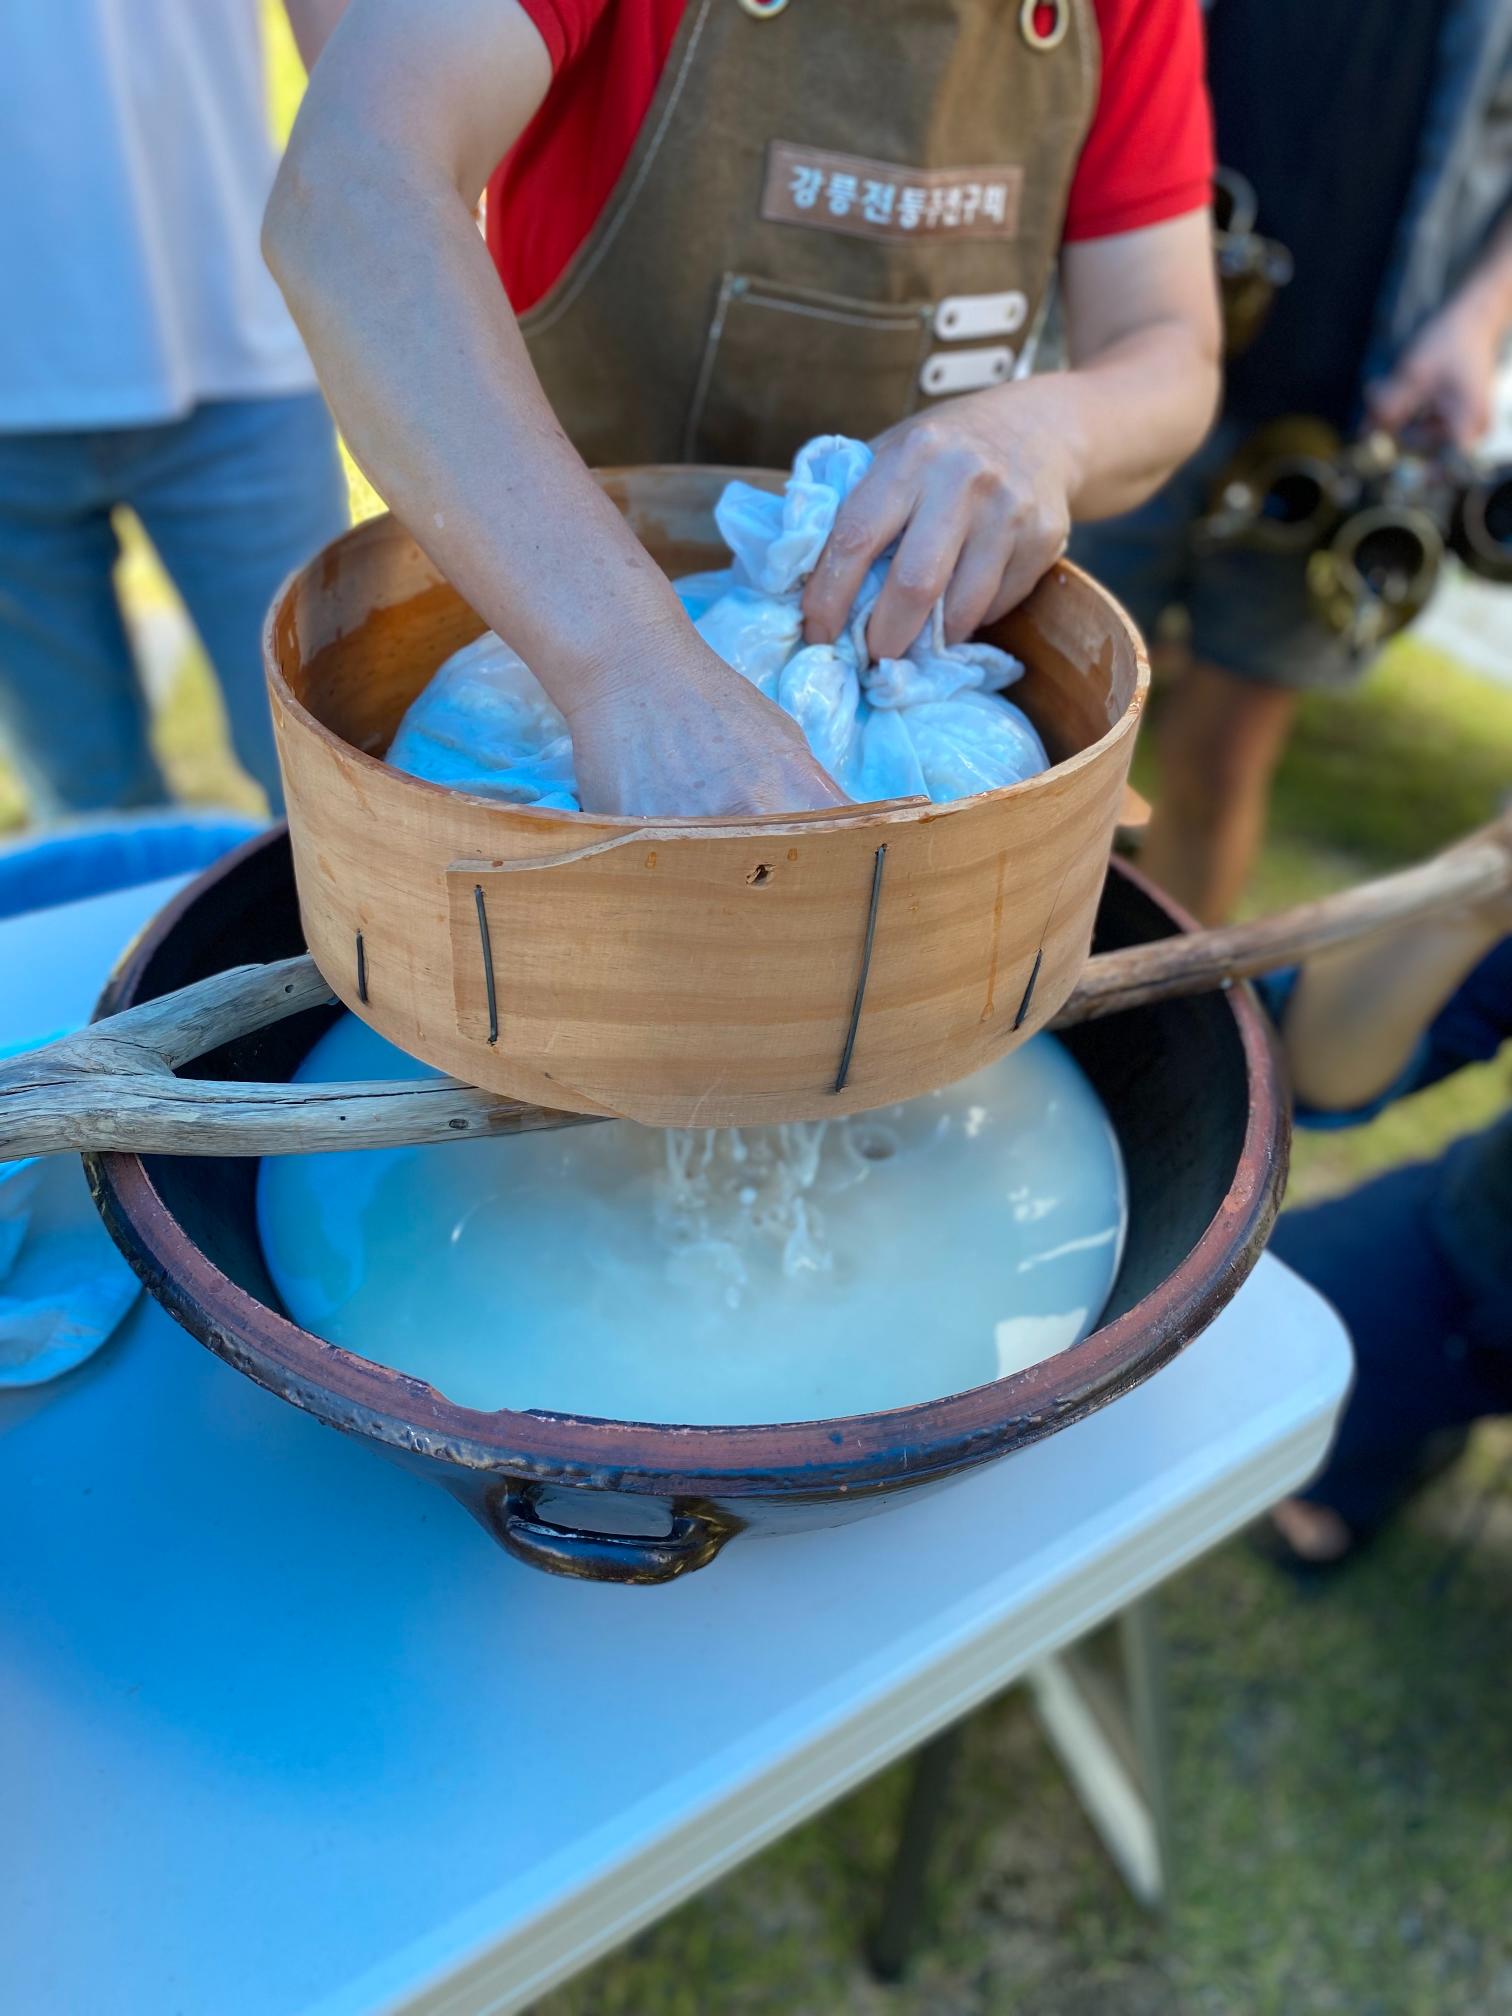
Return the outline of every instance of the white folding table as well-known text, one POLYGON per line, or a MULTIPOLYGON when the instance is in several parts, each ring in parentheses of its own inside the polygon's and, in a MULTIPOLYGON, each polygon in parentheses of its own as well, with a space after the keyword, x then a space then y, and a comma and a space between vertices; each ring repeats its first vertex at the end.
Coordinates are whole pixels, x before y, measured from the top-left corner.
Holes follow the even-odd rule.
MULTIPOLYGON (((868 1520, 832 1531, 735 1543, 706 1570, 660 1590, 616 1589, 556 1581, 513 1563, 438 1492, 253 1386, 145 1303, 92 1363, 40 1394, 0 1396, 0 1991, 8 2016, 342 2016, 515 2011, 974 1706, 1029 1673, 1057 1741, 1074 1753, 1076 1708, 1049 1659, 1300 1483, 1321 1459, 1351 1373, 1342 1326, 1314 1293, 1268 1257, 1214 1327, 1144 1387, 1040 1445, 868 1520)), ((165 892, 158 886, 0 924, 0 1045, 81 1020, 112 957, 165 892)))

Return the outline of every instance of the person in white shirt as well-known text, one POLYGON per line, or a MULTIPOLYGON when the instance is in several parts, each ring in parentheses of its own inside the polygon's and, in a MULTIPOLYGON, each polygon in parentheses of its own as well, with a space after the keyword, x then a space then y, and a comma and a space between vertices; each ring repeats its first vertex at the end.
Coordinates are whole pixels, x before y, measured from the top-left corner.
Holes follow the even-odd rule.
MULTIPOLYGON (((161 802, 166 792, 148 743, 146 713, 113 583, 115 507, 135 510, 184 599, 221 681, 237 758, 277 804, 279 780, 260 667, 261 622, 282 578, 348 522, 347 494, 332 426, 302 344, 260 256, 258 231, 277 162, 267 117, 259 0, 49 0, 8 10, 0 89, 0 258, 6 305, 0 320, 0 742, 19 769, 34 818, 161 802)), ((286 0, 305 62, 313 64, 342 0, 286 0)))

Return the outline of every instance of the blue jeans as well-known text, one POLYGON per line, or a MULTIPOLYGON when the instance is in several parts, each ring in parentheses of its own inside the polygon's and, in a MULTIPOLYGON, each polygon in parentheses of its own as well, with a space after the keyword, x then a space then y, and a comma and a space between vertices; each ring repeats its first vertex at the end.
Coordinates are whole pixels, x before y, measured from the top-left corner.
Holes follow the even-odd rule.
POLYGON ((110 513, 124 504, 136 512, 186 605, 220 681, 237 758, 278 808, 281 795, 261 662, 261 628, 282 579, 349 523, 347 491, 331 420, 318 393, 204 403, 180 420, 152 426, 86 432, 0 433, 0 735, 18 766, 34 815, 50 816, 160 803, 167 794, 147 737, 147 714, 112 579, 118 547, 110 513))
MULTIPOLYGON (((1327 1464, 1301 1496, 1333 1510, 1360 1536, 1379 1526, 1410 1487, 1426 1444, 1439 1433, 1512 1412, 1512 1305, 1505 1288, 1468 1276, 1455 1243, 1448 1246, 1436 1225, 1444 1200, 1446 1170, 1489 1136, 1458 1143, 1436 1162, 1397 1168, 1338 1198, 1281 1214, 1272 1237, 1271 1250, 1332 1302, 1352 1333, 1358 1375, 1327 1464)), ((1507 1248, 1483 1256, 1488 1269, 1499 1261, 1505 1276, 1507 1248)))

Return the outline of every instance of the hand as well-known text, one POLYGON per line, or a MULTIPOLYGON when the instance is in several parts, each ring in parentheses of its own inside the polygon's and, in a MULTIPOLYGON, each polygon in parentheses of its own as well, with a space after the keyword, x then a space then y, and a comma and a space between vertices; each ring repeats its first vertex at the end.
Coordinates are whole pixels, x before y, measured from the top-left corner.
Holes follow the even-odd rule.
POLYGON ((1367 389, 1367 402, 1375 422, 1395 434, 1419 418, 1437 423, 1462 450, 1474 447, 1488 431, 1492 417, 1492 401, 1503 331, 1498 317, 1472 288, 1459 296, 1423 327, 1388 378, 1367 389))
POLYGON ((843 630, 869 567, 895 538, 900 542, 868 624, 868 646, 874 659, 903 656, 943 595, 946 639, 957 643, 1017 605, 1064 552, 1070 527, 1071 458, 1047 404, 1029 382, 953 399, 948 405, 897 425, 878 438, 873 466, 844 503, 803 598, 807 641, 832 642, 843 630))
POLYGON ((568 713, 580 796, 585 810, 632 817, 742 816, 847 806, 851 802, 812 756, 798 724, 707 648, 686 621, 656 626, 630 656, 582 686, 583 696, 568 713))

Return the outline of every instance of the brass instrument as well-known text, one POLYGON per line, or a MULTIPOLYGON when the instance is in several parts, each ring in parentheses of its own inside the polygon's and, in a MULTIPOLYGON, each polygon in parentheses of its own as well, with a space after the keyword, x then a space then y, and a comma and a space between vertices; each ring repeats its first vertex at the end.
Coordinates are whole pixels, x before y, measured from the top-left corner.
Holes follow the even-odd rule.
POLYGON ((1220 167, 1214 174, 1213 207, 1215 253, 1218 268, 1226 354, 1236 357, 1254 341, 1269 313, 1277 290, 1290 282, 1294 273, 1292 256, 1285 246, 1256 232, 1258 202, 1254 188, 1240 172, 1220 167))
POLYGON ((1446 553, 1453 552, 1474 573, 1491 581, 1512 582, 1512 468, 1482 468, 1426 427, 1397 438, 1376 429, 1347 444, 1323 421, 1294 415, 1261 429, 1241 448, 1217 484, 1209 510, 1193 530, 1198 551, 1234 546, 1306 555, 1308 594, 1317 617, 1360 653, 1374 648, 1410 623, 1425 608, 1437 585, 1446 553))

